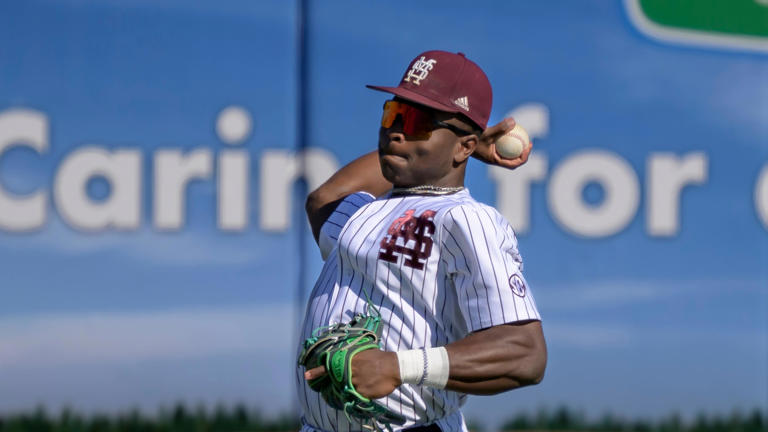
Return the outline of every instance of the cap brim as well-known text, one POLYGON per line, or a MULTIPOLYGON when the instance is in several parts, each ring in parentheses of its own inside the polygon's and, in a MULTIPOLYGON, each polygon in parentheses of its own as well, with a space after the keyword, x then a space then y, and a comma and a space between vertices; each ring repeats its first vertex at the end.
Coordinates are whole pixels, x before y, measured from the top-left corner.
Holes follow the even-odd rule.
POLYGON ((366 85, 367 88, 379 91, 393 94, 403 99, 419 104, 441 111, 452 113, 457 113, 461 112, 457 107, 440 103, 432 100, 417 93, 401 87, 389 87, 366 85))

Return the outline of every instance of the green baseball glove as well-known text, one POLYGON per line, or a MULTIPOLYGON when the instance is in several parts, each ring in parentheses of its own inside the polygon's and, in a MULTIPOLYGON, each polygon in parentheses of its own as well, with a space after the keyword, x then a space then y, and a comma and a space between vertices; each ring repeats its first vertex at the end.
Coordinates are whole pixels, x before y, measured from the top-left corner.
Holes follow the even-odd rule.
POLYGON ((381 429, 381 423, 391 432, 391 424, 402 425, 406 419, 399 414, 393 412, 384 406, 358 393, 352 383, 351 362, 354 356, 361 351, 380 348, 379 343, 381 336, 381 319, 377 313, 373 315, 356 314, 349 323, 342 323, 326 327, 320 327, 314 330, 312 336, 304 341, 304 347, 298 359, 298 363, 310 369, 320 366, 325 366, 327 374, 308 382, 311 389, 320 393, 326 402, 335 409, 343 411, 350 421, 355 420, 370 428, 381 429))

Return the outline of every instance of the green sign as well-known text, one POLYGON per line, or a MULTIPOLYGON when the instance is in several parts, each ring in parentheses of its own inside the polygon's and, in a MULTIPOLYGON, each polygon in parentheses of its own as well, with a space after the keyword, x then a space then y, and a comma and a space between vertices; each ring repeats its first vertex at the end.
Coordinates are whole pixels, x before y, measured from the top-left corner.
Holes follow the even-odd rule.
POLYGON ((761 51, 768 52, 768 0, 625 0, 630 20, 644 33, 652 37, 667 41, 761 51))

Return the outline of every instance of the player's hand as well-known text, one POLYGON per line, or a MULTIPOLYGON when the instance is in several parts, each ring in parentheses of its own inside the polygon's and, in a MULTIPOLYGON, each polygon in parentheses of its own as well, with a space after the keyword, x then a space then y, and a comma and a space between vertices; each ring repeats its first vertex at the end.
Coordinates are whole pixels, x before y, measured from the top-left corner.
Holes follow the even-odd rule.
POLYGON ((522 153, 518 158, 510 159, 501 158, 496 152, 495 143, 499 138, 514 127, 516 123, 513 118, 510 117, 503 120, 499 123, 486 129, 481 136, 473 155, 477 159, 491 165, 495 165, 510 169, 514 169, 526 163, 532 149, 532 142, 529 142, 528 146, 524 148, 522 153))
POLYGON ((358 392, 366 397, 374 399, 386 396, 393 392, 401 383, 397 354, 393 352, 387 352, 376 349, 370 349, 361 352, 354 356, 351 363, 352 367, 352 382, 358 392))
MULTIPOLYGON (((362 395, 371 399, 381 398, 390 394, 401 384, 399 366, 396 353, 383 351, 376 349, 369 349, 356 354, 352 360, 352 383, 357 391, 362 395)), ((304 375, 306 380, 312 380, 327 374, 324 365, 307 370, 304 375)))

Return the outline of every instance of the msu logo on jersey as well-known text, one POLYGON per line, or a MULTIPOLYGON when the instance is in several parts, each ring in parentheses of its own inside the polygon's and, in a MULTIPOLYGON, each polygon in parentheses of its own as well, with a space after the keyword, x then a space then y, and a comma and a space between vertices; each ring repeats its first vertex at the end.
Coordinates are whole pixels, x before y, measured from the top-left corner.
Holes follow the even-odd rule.
POLYGON ((387 262, 397 263, 402 256, 404 260, 403 265, 419 270, 423 269, 424 265, 431 254, 433 245, 432 236, 435 231, 434 216, 436 212, 432 210, 426 210, 420 215, 414 216, 415 210, 409 209, 403 215, 394 220, 380 244, 380 250, 378 258, 387 262))

